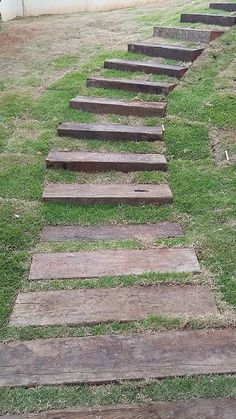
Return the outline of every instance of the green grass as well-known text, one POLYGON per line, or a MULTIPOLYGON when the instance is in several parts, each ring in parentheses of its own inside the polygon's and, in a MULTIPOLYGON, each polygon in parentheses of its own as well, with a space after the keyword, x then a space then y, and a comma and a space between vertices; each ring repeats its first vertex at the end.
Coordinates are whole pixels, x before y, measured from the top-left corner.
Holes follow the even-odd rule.
POLYGON ((27 94, 19 93, 8 91, 10 92, 4 92, 0 97, 0 122, 2 122, 10 120, 11 118, 20 117, 23 113, 27 113, 27 112, 32 105, 32 101, 27 94))
MULTIPOLYGON (((235 92, 232 88, 234 77, 228 70, 232 65, 235 55, 236 30, 233 29, 210 46, 179 83, 177 88, 167 98, 121 91, 86 88, 85 83, 88 75, 99 74, 117 77, 149 77, 139 74, 100 69, 105 58, 117 58, 145 60, 151 58, 120 51, 110 51, 98 50, 96 57, 88 58, 86 63, 55 82, 35 101, 26 89, 38 83, 35 78, 19 79, 13 83, 14 89, 9 90, 8 81, 0 82, 0 238, 0 340, 29 339, 44 337, 80 336, 168 329, 180 329, 184 327, 183 319, 153 316, 140 322, 116 323, 86 327, 48 327, 12 328, 7 325, 16 296, 20 290, 35 291, 39 290, 131 286, 136 284, 175 283, 211 283, 222 308, 236 309, 236 291, 235 272, 236 260, 235 237, 236 213, 235 194, 236 176, 234 167, 214 160, 209 139, 212 134, 231 133, 235 128, 235 92), (103 249, 138 248, 157 245, 176 246, 190 245, 195 247, 203 270, 201 275, 171 274, 152 274, 137 276, 111 277, 85 281, 42 281, 30 283, 27 278, 33 251, 73 251, 103 249), (78 206, 71 204, 42 204, 41 198, 44 180, 55 182, 118 182, 157 183, 161 181, 168 181, 174 193, 174 207, 115 205, 101 206, 78 206), (169 163, 169 173, 146 172, 127 174, 112 173, 98 174, 83 174, 61 171, 45 170, 44 157, 53 149, 113 151, 122 152, 165 152, 169 163), (185 232, 185 237, 146 243, 139 241, 81 243, 76 242, 39 244, 40 229, 46 224, 80 223, 84 225, 112 223, 153 223, 162 221, 180 222, 185 232), (59 123, 67 120, 81 122, 104 122, 153 125, 165 123, 165 144, 157 143, 107 142, 92 140, 79 140, 57 137, 56 130, 59 123), (94 95, 154 101, 167 99, 168 109, 166 119, 122 117, 112 115, 102 116, 73 110, 68 107, 68 101, 75 95, 94 95)), ((81 406, 205 397, 236 397, 236 382, 234 377, 223 375, 218 376, 178 378, 146 383, 126 383, 95 387, 91 386, 73 386, 47 387, 32 389, 0 389, 0 409, 1 413, 32 411, 54 408, 81 406)), ((155 24, 176 25, 181 11, 203 11, 207 2, 198 1, 195 6, 178 7, 170 13, 160 12, 137 17, 141 26, 140 37, 155 24)), ((78 67, 80 54, 86 55, 86 51, 79 50, 78 55, 63 55, 52 59, 48 66, 54 70, 78 67)), ((235 323, 227 313, 218 321, 213 319, 193 320, 191 327, 217 327, 235 323)))
MULTIPOLYGON (((218 85, 223 77, 220 73, 230 65, 235 54, 235 46, 234 41, 236 32, 233 28, 229 33, 225 35, 212 47, 210 51, 206 51, 205 58, 197 71, 187 74, 183 84, 172 93, 169 103, 169 113, 206 123, 221 128, 236 128, 235 114, 236 102, 236 97, 235 93, 231 93, 225 89, 219 89, 218 85), (227 54, 222 53, 218 54, 219 45, 223 49, 227 49, 227 54), (196 92, 196 85, 197 87, 197 95, 196 92)), ((227 83, 227 79, 223 81, 227 83)))

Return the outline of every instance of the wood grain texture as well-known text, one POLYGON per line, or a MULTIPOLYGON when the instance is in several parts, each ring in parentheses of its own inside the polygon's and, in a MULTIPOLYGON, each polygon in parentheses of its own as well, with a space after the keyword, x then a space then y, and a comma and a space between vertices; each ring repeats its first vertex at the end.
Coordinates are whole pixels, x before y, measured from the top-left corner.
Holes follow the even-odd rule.
POLYGON ((62 169, 87 172, 108 171, 115 171, 128 172, 146 170, 144 171, 159 170, 167 171, 167 162, 165 156, 162 154, 148 154, 114 153, 83 152, 80 151, 75 152, 54 151, 49 153, 46 162, 47 167, 56 169, 58 168, 62 169))
POLYGON ((227 3, 223 2, 225 3, 220 2, 222 3, 216 2, 218 3, 210 3, 209 8, 211 9, 226 10, 224 11, 235 12, 236 10, 236 3, 227 3))
POLYGON ((92 97, 78 96, 70 101, 70 107, 76 109, 99 114, 115 114, 127 116, 131 115, 139 117, 148 117, 157 116, 164 117, 167 105, 167 104, 163 102, 151 102, 133 101, 129 101, 106 98, 92 97))
POLYGON ((151 334, 111 335, 93 337, 73 338, 45 339, 28 341, 0 343, 0 387, 30 387, 44 385, 77 384, 81 383, 98 384, 127 380, 132 380, 219 373, 236 373, 236 329, 229 329, 218 330, 202 330, 168 331, 151 334))
POLYGON ((180 286, 161 285, 157 286, 153 286, 100 289, 85 289, 23 293, 19 294, 14 307, 10 320, 10 325, 23 327, 28 326, 71 325, 83 325, 113 322, 122 322, 143 320, 151 315, 159 315, 184 316, 192 318, 208 315, 215 315, 219 314, 213 294, 208 286, 198 286, 192 285, 180 286))
POLYGON ((163 127, 155 127, 133 126, 113 124, 91 124, 77 123, 65 122, 58 127, 58 134, 61 136, 69 136, 77 138, 93 139, 104 140, 116 140, 145 141, 155 141, 162 140, 163 131, 163 127))
POLYGON ((224 26, 232 26, 236 24, 236 17, 232 16, 211 15, 207 14, 195 14, 191 13, 189 14, 181 14, 181 22, 194 23, 201 23, 224 26))
POLYGON ((121 89, 138 92, 144 93, 157 94, 166 94, 166 95, 176 87, 176 83, 171 83, 158 81, 152 82, 154 81, 134 80, 130 79, 116 78, 93 77, 87 79, 87 86, 90 87, 100 88, 115 89, 121 89))
POLYGON ((224 34, 224 31, 217 30, 205 30, 199 29, 185 28, 163 27, 159 26, 154 28, 154 32, 153 35, 156 36, 164 38, 171 38, 180 39, 186 41, 194 41, 202 43, 208 43, 214 40, 220 36, 224 34))
POLYGON ((135 405, 128 405, 108 406, 97 408, 79 408, 67 410, 55 411, 51 411, 34 414, 26 413, 16 416, 10 415, 0 416, 1 419, 85 419, 201 419, 235 419, 236 405, 236 399, 200 399, 196 400, 182 400, 174 402, 162 401, 153 404, 135 405))
POLYGON ((93 225, 89 226, 73 225, 44 226, 41 235, 41 241, 55 241, 59 242, 68 240, 85 241, 114 240, 154 240, 159 238, 163 238, 183 236, 183 232, 181 226, 175 223, 167 223, 149 224, 135 224, 111 225, 93 225))
POLYGON ((173 77, 181 78, 185 74, 189 67, 182 66, 163 64, 152 62, 135 61, 118 59, 107 59, 104 63, 104 68, 120 70, 127 71, 132 71, 143 72, 149 74, 159 74, 168 76, 173 77))
POLYGON ((88 205, 103 204, 103 205, 110 204, 131 204, 135 205, 144 203, 157 205, 170 204, 173 202, 173 195, 168 185, 164 184, 155 185, 127 184, 122 185, 120 184, 49 184, 45 186, 42 198, 44 202, 69 202, 88 205))
POLYGON ((33 256, 32 261, 29 278, 32 280, 51 279, 97 278, 105 276, 139 275, 150 272, 187 272, 200 273, 200 267, 194 249, 188 248, 156 248, 145 250, 103 250, 88 252, 66 253, 38 253, 33 256))
POLYGON ((166 45, 162 44, 146 43, 133 43, 128 45, 128 51, 138 53, 145 54, 149 56, 153 56, 172 59, 185 61, 186 62, 190 61, 191 62, 195 61, 203 52, 204 48, 189 48, 181 46, 166 45))

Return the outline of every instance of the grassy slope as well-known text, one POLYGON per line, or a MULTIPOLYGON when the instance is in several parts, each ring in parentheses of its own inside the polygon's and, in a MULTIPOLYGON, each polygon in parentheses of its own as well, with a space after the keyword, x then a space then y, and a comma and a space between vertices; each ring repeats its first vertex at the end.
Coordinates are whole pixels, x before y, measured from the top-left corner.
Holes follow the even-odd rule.
MULTIPOLYGON (((107 53, 102 51, 79 71, 70 74, 52 85, 42 97, 35 102, 27 94, 5 91, 0 98, 0 147, 1 151, 0 196, 1 218, 0 222, 1 248, 0 273, 1 277, 0 306, 1 339, 32 339, 38 337, 81 335, 183 327, 183 320, 153 317, 143 322, 124 325, 117 324, 89 327, 65 327, 13 329, 6 326, 18 289, 62 289, 66 287, 123 286, 138 283, 154 283, 159 281, 194 282, 209 282, 215 290, 221 307, 235 308, 236 302, 235 268, 236 256, 234 241, 235 235, 235 171, 231 165, 215 166, 209 142, 209 136, 212 132, 235 129, 235 116, 236 100, 235 92, 229 89, 231 80, 228 75, 226 80, 221 73, 231 65, 235 55, 236 30, 232 29, 230 33, 221 38, 200 58, 177 88, 168 98, 168 114, 165 120, 165 141, 170 170, 169 174, 147 173, 137 173, 122 176, 122 181, 141 182, 157 182, 168 179, 174 192, 175 200, 173 208, 114 206, 83 207, 70 205, 41 205, 40 200, 44 178, 53 181, 78 182, 93 181, 99 182, 120 181, 120 174, 92 175, 45 171, 44 158, 49 150, 57 148, 145 152, 162 150, 162 146, 155 144, 104 143, 96 141, 79 141, 68 139, 58 139, 55 134, 58 123, 64 120, 87 122, 106 121, 121 123, 141 123, 138 119, 113 116, 100 117, 68 109, 68 100, 76 94, 98 94, 103 96, 157 100, 156 97, 123 92, 84 88, 87 74, 94 74, 100 67, 105 57, 135 57, 126 53, 116 51, 107 53), (159 275, 155 274, 139 277, 105 278, 100 281, 58 281, 30 284, 26 281, 31 252, 35 249, 46 251, 53 249, 65 251, 70 250, 131 247, 143 247, 143 243, 125 242, 80 244, 76 243, 37 245, 40 229, 44 223, 83 223, 132 222, 137 223, 156 222, 161 220, 181 221, 185 229, 187 237, 176 240, 161 240, 155 244, 180 245, 190 244, 195 246, 204 272, 198 277, 187 275, 159 275), (22 132, 14 128, 21 123, 22 132)), ((126 384, 96 387, 81 386, 52 388, 0 390, 0 411, 27 411, 79 405, 88 405, 178 398, 236 396, 236 378, 228 376, 215 377, 181 378, 146 384, 126 384)), ((145 31, 149 33, 155 23, 176 24, 180 10, 168 17, 160 14, 138 17, 145 25, 145 31)), ((64 61, 54 62, 53 66, 70 66, 75 58, 68 56, 64 61)), ((125 77, 135 75, 103 70, 103 74, 125 77)), ((193 322, 192 326, 214 325, 214 320, 207 319, 203 322, 193 322)), ((143 120, 146 125, 154 125, 161 122, 154 118, 143 120)), ((231 318, 228 314, 221 322, 228 324, 231 318)))

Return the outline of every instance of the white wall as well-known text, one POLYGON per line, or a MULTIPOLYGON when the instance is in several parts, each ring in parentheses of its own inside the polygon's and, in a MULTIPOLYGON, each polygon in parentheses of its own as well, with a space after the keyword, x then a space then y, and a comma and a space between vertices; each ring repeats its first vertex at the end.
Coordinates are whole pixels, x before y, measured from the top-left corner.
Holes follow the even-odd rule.
POLYGON ((43 14, 54 14, 67 13, 102 10, 110 10, 112 9, 129 7, 137 5, 142 5, 156 1, 154 0, 1 0, 0 5, 0 12, 3 20, 9 20, 14 18, 17 16, 35 16, 43 14), (23 10, 23 3, 24 5, 24 13, 23 10))
POLYGON ((20 0, 1 0, 0 5, 0 12, 3 20, 10 20, 16 17, 17 16, 22 16, 22 1, 20 0))

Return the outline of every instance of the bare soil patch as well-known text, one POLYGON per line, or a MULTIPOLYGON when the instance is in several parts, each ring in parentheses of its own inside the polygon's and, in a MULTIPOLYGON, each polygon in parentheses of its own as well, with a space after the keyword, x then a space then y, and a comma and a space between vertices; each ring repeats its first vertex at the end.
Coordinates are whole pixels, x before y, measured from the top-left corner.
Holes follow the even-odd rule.
POLYGON ((234 130, 227 130, 213 129, 210 133, 210 142, 213 154, 216 164, 220 166, 230 164, 236 164, 236 134, 234 130))
POLYGON ((0 51, 1 55, 5 55, 10 56, 13 54, 20 53, 22 48, 22 45, 30 39, 37 37, 40 32, 40 30, 36 28, 23 28, 19 27, 14 29, 9 28, 9 29, 3 32, 0 32, 0 43, 1 47, 0 51))

